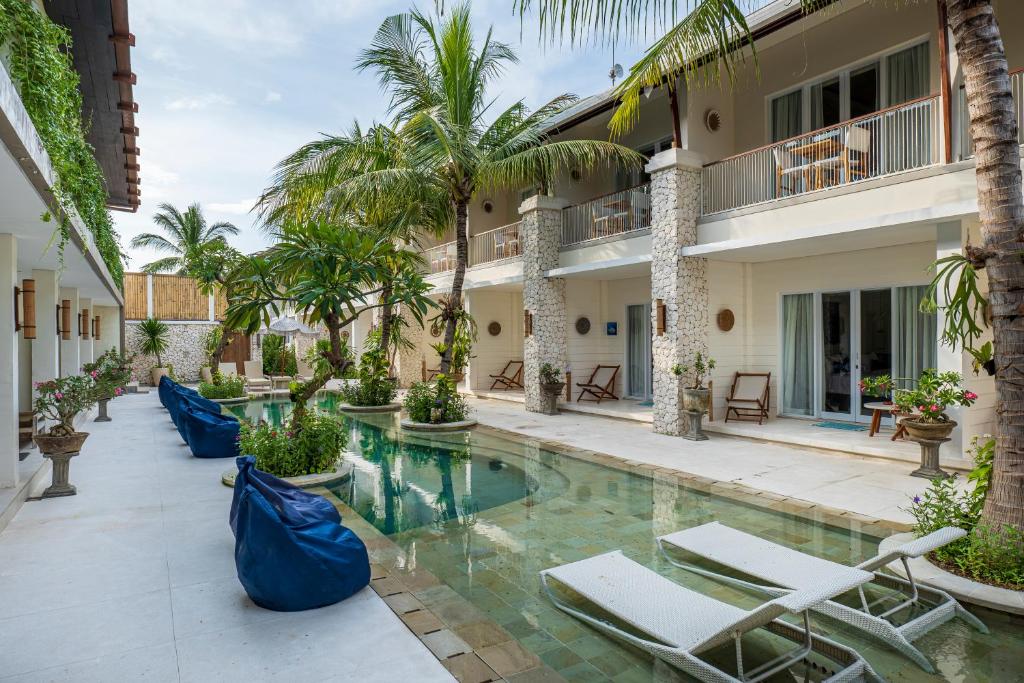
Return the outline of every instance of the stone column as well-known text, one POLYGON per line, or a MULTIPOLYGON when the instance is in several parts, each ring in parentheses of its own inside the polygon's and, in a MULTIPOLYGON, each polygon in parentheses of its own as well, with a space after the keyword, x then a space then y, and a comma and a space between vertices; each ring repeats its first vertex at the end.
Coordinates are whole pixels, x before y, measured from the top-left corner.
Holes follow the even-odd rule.
POLYGON ((81 298, 79 302, 78 312, 81 313, 84 309, 88 309, 88 317, 81 320, 82 330, 87 336, 80 337, 80 364, 91 363, 94 359, 94 342, 92 334, 92 320, 95 315, 91 299, 81 298))
POLYGON ((651 230, 652 252, 651 274, 652 284, 652 336, 654 412, 653 427, 655 432, 674 435, 681 435, 686 429, 686 417, 682 410, 680 382, 670 371, 674 364, 692 364, 696 351, 707 352, 708 326, 708 300, 705 259, 679 256, 680 248, 696 244, 697 220, 699 215, 701 158, 692 152, 680 149, 671 149, 654 156, 645 170, 652 175, 651 186, 652 221, 651 230), (658 299, 665 304, 665 322, 663 334, 658 332, 658 299))
POLYGON ((59 283, 57 271, 49 270, 32 270, 32 277, 35 281, 36 315, 36 339, 31 342, 32 366, 32 383, 53 380, 59 376, 59 336, 57 332, 57 307, 60 303, 59 296, 59 283))
MULTIPOLYGON (((936 259, 962 253, 965 240, 964 227, 960 221, 937 224, 936 234, 936 259)), ((973 376, 971 363, 968 356, 959 347, 953 348, 938 341, 936 368, 938 372, 954 371, 964 376, 966 382, 970 382, 973 376)), ((951 407, 945 411, 959 425, 950 433, 950 441, 943 443, 940 447, 940 454, 945 457, 964 458, 964 448, 969 446, 964 437, 965 417, 967 411, 979 409, 977 405, 971 408, 951 407)), ((947 304, 944 287, 939 287, 936 292, 936 302, 938 306, 936 325, 936 334, 941 337, 947 320, 944 308, 947 304)))
POLYGON ((77 288, 60 288, 59 299, 70 301, 70 338, 61 341, 60 373, 61 377, 79 374, 81 370, 81 348, 78 324, 78 315, 81 311, 79 297, 77 288))
MULTIPOLYGON (((404 320, 409 324, 404 327, 404 336, 412 344, 413 348, 400 347, 396 359, 398 370, 399 386, 407 388, 413 384, 422 380, 422 374, 421 369, 426 343, 424 339, 426 333, 423 327, 404 307, 396 311, 396 317, 404 320)), ((428 324, 425 318, 424 325, 428 324)))
POLYGON ((524 338, 524 378, 526 411, 540 412, 542 407, 539 373, 542 363, 549 363, 563 372, 567 364, 565 279, 545 277, 544 272, 558 267, 561 240, 562 210, 567 204, 565 200, 544 196, 534 196, 523 202, 519 210, 522 217, 520 236, 522 246, 524 278, 523 301, 524 309, 532 314, 532 333, 524 338))
POLYGON ((17 240, 12 234, 2 234, 0 238, 0 365, 3 369, 0 373, 0 488, 15 487, 18 483, 19 443, 18 439, 19 405, 19 334, 14 327, 14 286, 20 286, 18 279, 17 240))

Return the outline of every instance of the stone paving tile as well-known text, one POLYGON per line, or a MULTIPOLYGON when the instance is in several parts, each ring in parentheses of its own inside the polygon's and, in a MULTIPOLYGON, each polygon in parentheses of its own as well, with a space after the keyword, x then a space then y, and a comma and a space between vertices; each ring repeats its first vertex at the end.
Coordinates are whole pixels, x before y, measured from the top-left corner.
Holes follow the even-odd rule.
POLYGON ((447 628, 423 635, 421 640, 434 655, 442 661, 450 657, 460 654, 472 652, 473 648, 460 638, 452 631, 447 628))
POLYGON ((403 593, 391 594, 384 598, 384 602, 394 611, 400 615, 405 613, 423 609, 424 605, 410 593, 403 593))
POLYGON ((527 650, 516 641, 510 641, 477 650, 477 653, 485 663, 504 677, 540 666, 540 659, 535 655, 527 650))
POLYGON ((461 625, 454 629, 459 636, 476 650, 493 645, 511 640, 513 636, 490 620, 482 620, 461 625))
POLYGON ((451 657, 442 663, 460 683, 487 683, 500 680, 500 676, 484 663, 476 654, 468 653, 451 657))
POLYGON ((436 617, 432 612, 425 610, 419 610, 400 614, 400 618, 412 632, 419 636, 439 631, 445 628, 445 624, 436 617))
POLYGON ((393 577, 389 576, 370 581, 370 587, 382 597, 386 597, 392 595, 404 592, 406 591, 405 586, 393 577))

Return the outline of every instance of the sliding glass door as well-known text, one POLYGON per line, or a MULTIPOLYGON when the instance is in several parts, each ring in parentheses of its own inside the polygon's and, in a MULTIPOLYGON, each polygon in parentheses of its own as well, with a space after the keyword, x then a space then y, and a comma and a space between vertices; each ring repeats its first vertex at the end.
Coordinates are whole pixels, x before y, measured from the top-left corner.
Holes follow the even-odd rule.
POLYGON ((649 400, 652 395, 652 376, 653 372, 651 322, 651 304, 627 305, 627 356, 626 391, 628 397, 641 400, 649 400))
POLYGON ((849 291, 825 293, 820 294, 821 336, 821 358, 819 414, 826 417, 847 418, 851 417, 851 406, 854 393, 853 370, 853 335, 851 326, 853 318, 853 300, 849 291))

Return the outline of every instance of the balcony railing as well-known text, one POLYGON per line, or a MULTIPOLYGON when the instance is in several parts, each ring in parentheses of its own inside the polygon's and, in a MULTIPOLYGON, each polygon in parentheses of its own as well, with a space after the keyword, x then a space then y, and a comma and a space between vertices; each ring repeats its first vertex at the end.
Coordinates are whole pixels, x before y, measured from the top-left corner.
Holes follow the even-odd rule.
POLYGON ((939 96, 933 95, 908 102, 706 165, 702 174, 703 198, 702 213, 707 214, 739 208, 933 165, 939 162, 941 141, 939 96))
POLYGON ((646 183, 638 186, 599 197, 584 203, 566 208, 562 213, 562 245, 566 246, 649 228, 651 219, 650 184, 646 183))
MULTIPOLYGON (((970 134, 970 118, 967 105, 965 90, 962 86, 959 90, 958 105, 959 139, 960 154, 962 159, 971 158, 974 153, 973 139, 970 134)), ((1010 87, 1015 106, 1018 135, 1018 143, 1024 145, 1024 69, 1018 69, 1010 72, 1010 87)))
POLYGON ((431 247, 425 250, 423 255, 429 269, 429 274, 436 274, 446 272, 455 269, 457 260, 456 246, 456 242, 452 241, 447 243, 431 247))
POLYGON ((520 221, 472 236, 470 240, 470 264, 475 265, 503 260, 516 257, 521 255, 520 228, 520 221))

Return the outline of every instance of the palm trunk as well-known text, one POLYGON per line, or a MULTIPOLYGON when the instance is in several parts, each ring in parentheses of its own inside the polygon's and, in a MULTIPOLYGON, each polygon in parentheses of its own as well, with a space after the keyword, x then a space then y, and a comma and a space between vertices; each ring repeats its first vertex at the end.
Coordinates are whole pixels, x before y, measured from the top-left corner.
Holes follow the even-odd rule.
POLYGON ((463 301, 462 297, 463 285, 468 262, 468 201, 464 199, 459 199, 456 205, 456 247, 457 262, 453 277, 451 292, 451 317, 447 320, 443 340, 445 351, 441 356, 440 373, 448 375, 451 366, 452 354, 458 316, 458 312, 462 310, 463 301))
POLYGON ((983 512, 983 521, 997 529, 1008 524, 1024 531, 1024 308, 1021 303, 1024 292, 1024 240, 1021 233, 1024 222, 1024 202, 1014 102, 1012 98, 1006 58, 990 0, 950 0, 948 18, 964 73, 966 94, 970 116, 970 132, 975 148, 978 206, 983 243, 978 255, 983 260, 988 279, 994 341, 997 430, 997 440, 991 484, 983 512))

